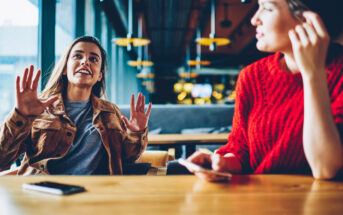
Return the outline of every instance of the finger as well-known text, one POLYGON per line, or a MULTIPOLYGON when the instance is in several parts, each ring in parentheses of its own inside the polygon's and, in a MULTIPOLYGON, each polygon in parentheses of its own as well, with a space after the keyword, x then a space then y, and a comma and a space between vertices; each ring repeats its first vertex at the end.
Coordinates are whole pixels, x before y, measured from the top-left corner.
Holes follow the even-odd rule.
POLYGON ((26 89, 26 83, 28 72, 28 68, 25 68, 22 80, 22 89, 26 89))
POLYGON ((314 28, 316 32, 317 32, 319 36, 324 37, 328 36, 327 30, 322 20, 319 15, 311 11, 307 11, 303 13, 304 18, 305 16, 306 21, 310 23, 314 28))
POLYGON ((145 105, 145 96, 142 96, 142 100, 141 111, 142 112, 144 113, 145 105))
POLYGON ((38 70, 36 75, 34 79, 32 84, 32 88, 33 90, 37 90, 38 86, 38 82, 40 77, 41 71, 42 70, 38 70))
POLYGON ((294 30, 290 30, 289 32, 289 36, 292 46, 293 50, 299 49, 297 48, 300 46, 300 42, 298 37, 294 30))
POLYGON ((20 78, 18 75, 16 78, 16 94, 17 102, 19 100, 20 92, 20 78))
POLYGON ((30 89, 31 89, 32 81, 32 79, 34 71, 34 66, 32 65, 30 65, 30 67, 27 80, 26 87, 30 89))
POLYGON ((306 34, 305 30, 302 25, 297 25, 295 29, 296 32, 300 40, 300 43, 304 46, 308 46, 309 44, 309 39, 307 33, 306 34))
POLYGON ((140 108, 141 97, 141 93, 139 93, 138 96, 136 106, 136 112, 139 112, 141 107, 140 108))
POLYGON ((190 157, 187 158, 187 160, 193 163, 203 166, 207 164, 211 164, 212 163, 210 155, 202 152, 196 151, 198 152, 193 153, 190 157))
POLYGON ((123 116, 121 117, 124 123, 126 128, 128 128, 129 120, 128 121, 127 117, 123 116))
POLYGON ((135 111, 135 103, 134 105, 135 99, 134 94, 131 95, 130 110, 130 117, 132 117, 132 116, 135 111))
POLYGON ((152 107, 152 103, 150 101, 146 114, 147 118, 149 118, 151 111, 152 107))
POLYGON ((312 25, 306 24, 308 23, 303 23, 303 27, 305 30, 311 43, 314 44, 316 44, 318 40, 318 36, 315 31, 312 25))
POLYGON ((48 99, 48 100, 42 103, 44 108, 48 107, 49 106, 57 100, 58 100, 58 96, 55 96, 48 99))
POLYGON ((219 172, 225 172, 227 171, 227 167, 226 158, 225 158, 218 154, 213 154, 212 157, 212 169, 219 172))

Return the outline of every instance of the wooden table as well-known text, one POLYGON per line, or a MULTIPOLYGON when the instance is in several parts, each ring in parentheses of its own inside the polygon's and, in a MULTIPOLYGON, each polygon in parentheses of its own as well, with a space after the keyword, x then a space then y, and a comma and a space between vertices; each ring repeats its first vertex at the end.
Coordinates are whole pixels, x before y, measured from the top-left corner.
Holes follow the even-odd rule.
POLYGON ((168 134, 150 135, 148 136, 149 144, 150 145, 156 145, 161 146, 174 147, 180 145, 186 145, 186 155, 187 157, 192 154, 195 150, 196 145, 207 144, 223 144, 227 143, 227 140, 229 133, 222 133, 220 134, 168 134))
POLYGON ((0 213, 4 215, 9 214, 13 215, 68 214, 79 215, 90 214, 94 215, 113 214, 130 214, 137 215, 144 214, 161 215, 182 214, 186 215, 219 214, 231 215, 246 214, 262 215, 266 214, 311 215, 343 214, 343 182, 322 181, 316 180, 309 176, 281 175, 247 175, 243 176, 234 176, 230 183, 212 183, 206 182, 194 176, 44 176, 36 177, 6 176, 0 177, 0 213), (47 180, 82 185, 86 188, 88 192, 65 196, 59 196, 23 191, 21 183, 42 181, 47 180))

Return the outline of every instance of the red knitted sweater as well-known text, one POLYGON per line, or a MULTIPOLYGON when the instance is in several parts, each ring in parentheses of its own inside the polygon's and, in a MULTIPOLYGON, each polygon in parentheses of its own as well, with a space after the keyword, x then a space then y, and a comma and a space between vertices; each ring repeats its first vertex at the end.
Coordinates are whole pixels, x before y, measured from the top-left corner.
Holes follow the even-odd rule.
MULTIPOLYGON (((233 129, 228 138, 228 143, 216 152, 222 155, 228 153, 232 153, 236 155, 241 162, 244 173, 310 173, 310 169, 304 154, 302 140, 304 112, 303 114, 304 103, 302 77, 300 73, 296 74, 290 74, 283 71, 279 65, 279 61, 282 56, 279 52, 260 60, 244 68, 240 74, 237 83, 236 90, 237 94, 233 122, 233 129)), ((327 73, 329 90, 331 99, 331 106, 335 122, 339 126, 343 125, 343 55, 332 60, 327 67, 327 73)))

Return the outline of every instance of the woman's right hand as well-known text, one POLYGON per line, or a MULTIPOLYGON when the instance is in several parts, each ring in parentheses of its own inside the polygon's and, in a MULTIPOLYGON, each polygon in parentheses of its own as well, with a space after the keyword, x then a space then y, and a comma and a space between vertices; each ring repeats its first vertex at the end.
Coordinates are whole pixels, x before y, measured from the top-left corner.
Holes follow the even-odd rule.
MULTIPOLYGON (((233 158, 231 157, 227 157, 221 156, 218 154, 212 154, 197 151, 197 152, 193 153, 187 160, 195 164, 202 166, 211 166, 211 169, 217 172, 231 172, 230 170, 230 166, 232 166, 229 161, 233 158)), ((228 177, 210 173, 208 172, 198 172, 191 169, 188 169, 188 170, 204 180, 213 182, 220 181, 224 181, 228 180, 228 177)))
POLYGON ((21 77, 17 76, 16 81, 16 97, 17 103, 16 108, 23 116, 37 115, 41 114, 44 110, 47 107, 59 98, 55 96, 43 102, 38 99, 37 92, 38 83, 41 72, 39 69, 38 71, 33 81, 32 81, 34 70, 33 64, 32 66, 31 64, 30 68, 25 68, 21 83, 21 87, 20 84, 20 78, 21 77))

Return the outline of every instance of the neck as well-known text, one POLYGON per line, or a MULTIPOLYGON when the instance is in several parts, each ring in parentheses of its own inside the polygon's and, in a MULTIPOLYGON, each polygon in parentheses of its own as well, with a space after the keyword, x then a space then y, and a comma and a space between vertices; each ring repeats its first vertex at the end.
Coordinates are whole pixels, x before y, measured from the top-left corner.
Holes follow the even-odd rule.
POLYGON ((92 88, 83 88, 75 87, 68 85, 67 92, 67 98, 65 98, 69 101, 85 101, 89 100, 91 93, 92 88))
POLYGON ((282 68, 283 69, 288 72, 292 74, 294 74, 299 72, 299 69, 295 61, 293 53, 282 53, 284 54, 284 58, 282 58, 280 64, 282 68))

